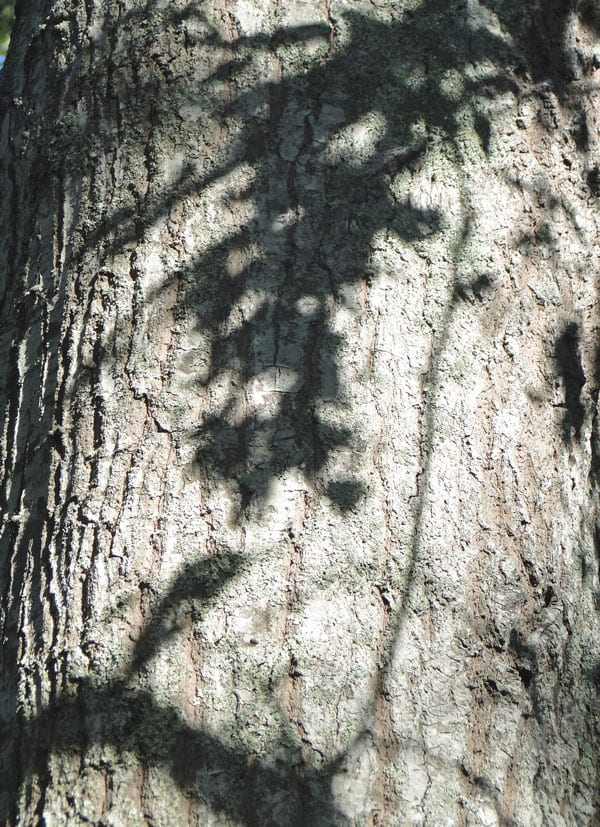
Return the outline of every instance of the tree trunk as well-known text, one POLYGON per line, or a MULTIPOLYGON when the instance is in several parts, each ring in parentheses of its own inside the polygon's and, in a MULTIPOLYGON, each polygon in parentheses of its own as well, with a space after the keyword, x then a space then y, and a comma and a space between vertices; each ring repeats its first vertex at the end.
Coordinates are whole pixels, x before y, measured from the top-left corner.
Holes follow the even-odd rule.
POLYGON ((255 1, 22 0, 0 87, 1 458, 0 619, 3 641, 0 681, 0 823, 54 825, 567 825, 599 824, 600 559, 598 402, 600 169, 598 72, 600 20, 591 4, 538 0, 521 8, 506 0, 371 0, 255 1))

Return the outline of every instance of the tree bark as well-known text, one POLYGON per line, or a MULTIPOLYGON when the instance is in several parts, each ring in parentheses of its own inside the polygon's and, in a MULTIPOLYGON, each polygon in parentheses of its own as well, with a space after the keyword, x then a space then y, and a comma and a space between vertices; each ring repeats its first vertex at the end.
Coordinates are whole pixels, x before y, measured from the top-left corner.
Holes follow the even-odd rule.
POLYGON ((204 2, 32 0, 21 4, 0 86, 1 461, 0 606, 0 822, 9 825, 572 825, 600 823, 598 784, 600 658, 598 360, 600 145, 598 80, 600 19, 591 6, 537 0, 522 9, 502 0, 204 2))

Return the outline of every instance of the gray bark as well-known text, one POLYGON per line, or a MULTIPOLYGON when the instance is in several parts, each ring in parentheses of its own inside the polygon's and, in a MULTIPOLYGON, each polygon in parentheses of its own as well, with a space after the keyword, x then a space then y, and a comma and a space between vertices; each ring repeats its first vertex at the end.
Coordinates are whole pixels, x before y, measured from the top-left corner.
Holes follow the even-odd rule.
POLYGON ((522 8, 501 0, 206 2, 32 0, 22 4, 0 87, 1 463, 0 602, 0 822, 9 825, 575 825, 600 823, 598 785, 600 656, 598 482, 598 250, 600 181, 598 16, 591 5, 538 1, 522 8))

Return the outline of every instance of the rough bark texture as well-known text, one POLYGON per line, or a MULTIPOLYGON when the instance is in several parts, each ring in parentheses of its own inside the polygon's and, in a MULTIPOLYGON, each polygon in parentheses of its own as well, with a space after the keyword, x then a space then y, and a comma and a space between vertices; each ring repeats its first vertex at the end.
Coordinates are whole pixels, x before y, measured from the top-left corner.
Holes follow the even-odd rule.
POLYGON ((280 0, 175 0, 22 1, 8 61, 0 79, 1 462, 0 615, 3 644, 0 680, 0 823, 61 825, 598 825, 600 647, 598 363, 600 153, 598 76, 600 15, 586 2, 483 0, 280 0))

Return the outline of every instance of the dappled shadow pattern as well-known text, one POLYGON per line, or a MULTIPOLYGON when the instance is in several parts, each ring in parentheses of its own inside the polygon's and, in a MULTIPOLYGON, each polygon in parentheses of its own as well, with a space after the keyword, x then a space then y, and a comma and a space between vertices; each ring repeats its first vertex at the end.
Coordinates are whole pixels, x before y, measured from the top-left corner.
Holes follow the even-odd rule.
MULTIPOLYGON (((332 777, 339 769, 344 757, 313 768, 305 766, 299 748, 289 742, 290 761, 266 761, 207 732, 191 727, 180 710, 166 700, 159 701, 151 692, 134 685, 139 673, 151 668, 151 660, 161 647, 167 646, 174 631, 181 631, 181 623, 197 620, 231 578, 242 571, 243 563, 237 555, 224 552, 190 567, 180 574, 154 610, 136 645, 126 674, 99 684, 90 679, 79 680, 76 693, 55 698, 34 721, 17 721, 18 738, 28 771, 44 789, 49 752, 82 755, 95 746, 110 745, 123 765, 136 761, 146 767, 164 767, 185 795, 201 798, 213 810, 248 825, 289 824, 345 824, 346 820, 333 804, 330 791, 332 777)), ((16 814, 0 809, 1 818, 16 821, 16 814)), ((43 797, 38 804, 37 817, 43 818, 45 802, 43 797)))
MULTIPOLYGON (((173 100, 193 103, 202 96, 209 116, 243 124, 207 172, 187 164, 168 186, 157 184, 150 151, 146 163, 150 185, 143 197, 137 191, 114 212, 97 217, 96 228, 74 245, 74 258, 83 261, 92 248, 105 263, 130 244, 145 242, 154 226, 187 197, 194 197, 246 164, 256 172, 252 182, 231 197, 253 202, 254 216, 192 259, 183 271, 169 275, 181 283, 177 311, 209 339, 206 373, 191 380, 210 391, 221 379, 231 377, 230 388, 193 432, 196 464, 209 476, 235 481, 240 491, 239 514, 266 495, 274 478, 295 467, 342 511, 351 510, 365 494, 361 481, 348 474, 325 480, 322 473, 338 449, 352 448, 357 434, 332 424, 321 414, 324 404, 347 405, 339 367, 341 349, 352 345, 332 324, 332 308, 342 304, 355 311, 356 293, 372 279, 372 240, 380 231, 414 244, 443 230, 447 217, 439 210, 421 206, 395 192, 393 182, 400 172, 417 173, 431 147, 443 140, 454 164, 462 163, 457 137, 467 110, 483 152, 489 151, 494 129, 485 102, 508 90, 522 95, 525 81, 552 87, 560 99, 569 97, 568 84, 591 68, 577 52, 563 47, 570 4, 536 3, 534 12, 494 2, 480 3, 500 21, 497 29, 469 18, 465 4, 430 1, 388 23, 352 10, 342 20, 225 41, 214 31, 206 30, 205 43, 230 55, 201 85, 222 84, 208 107, 205 91, 174 75, 169 65, 141 63, 135 111, 146 111, 149 132, 169 136, 173 100), (237 91, 236 76, 252 63, 253 55, 301 47, 306 40, 322 40, 325 50, 296 76, 257 82, 250 91, 237 91), (342 132, 362 123, 376 134, 362 154, 349 141, 344 154, 330 151, 342 132), (253 389, 270 403, 262 407, 244 401, 253 389), (256 260, 245 253, 253 244, 261 250, 256 260), (223 265, 233 256, 243 263, 232 269, 223 265), (470 71, 479 64, 490 67, 485 74, 470 71), (239 309, 239 323, 232 324, 232 308, 239 309)), ((344 755, 313 769, 302 762, 274 765, 188 725, 181 712, 134 685, 134 680, 179 627, 180 618, 202 608, 242 566, 242 559, 226 552, 216 560, 202 560, 183 571, 157 607, 137 643, 128 673, 101 684, 83 679, 74 698, 57 694, 35 721, 17 720, 12 728, 25 773, 43 776, 48 752, 84 752, 90 744, 111 744, 133 753, 143 766, 165 766, 180 787, 207 800, 212 808, 247 824, 346 823, 332 801, 331 780, 344 755), (282 809, 277 821, 268 809, 279 796, 282 809)), ((577 331, 568 327, 557 342, 555 356, 565 383, 564 439, 579 438, 583 419, 577 331)), ((55 171, 75 162, 91 138, 78 120, 57 123, 42 159, 55 171)), ((33 508, 16 553, 23 555, 21 581, 28 552, 39 583, 44 552, 36 538, 36 520, 43 511, 43 501, 33 508)), ((108 158, 127 130, 112 99, 107 99, 104 128, 95 138, 108 158)), ((482 300, 493 285, 491 276, 475 274, 473 282, 454 285, 449 315, 458 302, 482 300)), ((164 12, 156 2, 146 9, 172 28, 192 18, 204 20, 196 6, 164 12)), ((65 89, 73 86, 84 60, 79 54, 64 78, 65 89)), ((596 32, 599 22, 591 5, 579 12, 596 32)), ((11 650, 5 661, 16 685, 17 654, 11 650)), ((2 536, 6 548, 17 540, 16 527, 2 536)), ((420 494, 414 533, 418 535, 424 505, 420 494)), ((119 23, 134 28, 140 22, 133 13, 119 23)), ((580 144, 587 145, 585 121, 579 123, 580 144)), ((19 447, 25 460, 30 448, 25 434, 19 447)), ((95 83, 93 68, 84 79, 89 88, 95 83)), ((13 603, 19 603, 18 583, 13 582, 13 603)), ((7 632, 17 628, 14 609, 7 632)), ((433 350, 438 357, 445 342, 437 341, 433 350)), ((41 607, 37 637, 43 642, 41 607)), ((109 30, 107 52, 116 37, 109 30)))
MULTIPOLYGON (((491 127, 477 100, 517 84, 505 71, 477 83, 467 80, 458 98, 444 90, 444 77, 454 70, 463 75, 463 66, 471 59, 466 18, 432 2, 397 22, 385 23, 352 11, 344 19, 346 46, 298 77, 239 95, 221 114, 227 118, 248 110, 253 96, 267 95, 271 105, 268 122, 252 119, 235 140, 241 149, 238 163, 249 162, 262 171, 258 184, 238 197, 252 196, 260 211, 256 218, 192 264, 187 279, 193 283, 183 301, 196 309, 200 330, 210 330, 212 346, 208 384, 231 372, 244 389, 256 381, 278 398, 271 411, 251 411, 234 418, 240 392, 234 387, 220 411, 207 416, 199 429, 198 463, 211 473, 238 480, 242 510, 254 496, 265 496, 272 479, 291 467, 300 468, 312 483, 342 509, 357 502, 362 493, 360 481, 333 480, 320 487, 319 474, 337 450, 353 444, 356 434, 322 420, 323 402, 343 403, 345 393, 338 372, 339 351, 351 343, 331 326, 331 306, 353 302, 353 291, 371 278, 372 239, 381 230, 413 243, 438 232, 444 219, 440 213, 393 194, 392 184, 398 173, 419 171, 430 143, 445 137, 451 147, 459 126, 458 111, 470 105, 483 146, 488 144, 491 127), (336 158, 330 143, 348 127, 364 121, 367 130, 374 111, 385 124, 363 158, 351 151, 336 158), (231 251, 241 251, 255 240, 265 253, 231 277, 221 266, 231 251), (223 332, 243 297, 254 292, 264 296, 231 333, 223 332)), ((251 57, 251 50, 293 43, 306 37, 330 38, 327 29, 307 28, 276 33, 268 44, 263 37, 241 38, 229 46, 233 54, 229 65, 218 70, 219 76, 233 78, 251 57)), ((476 54, 504 58, 505 44, 484 30, 477 30, 476 54)))

